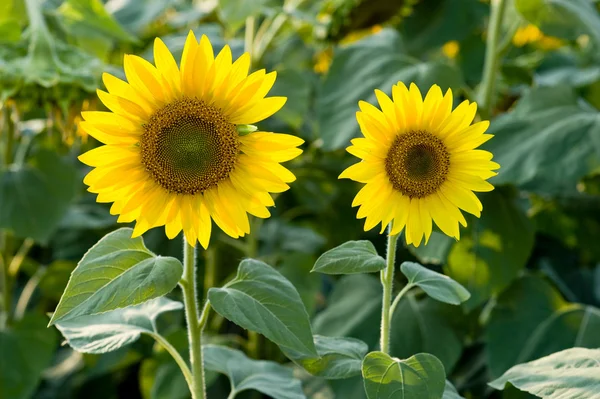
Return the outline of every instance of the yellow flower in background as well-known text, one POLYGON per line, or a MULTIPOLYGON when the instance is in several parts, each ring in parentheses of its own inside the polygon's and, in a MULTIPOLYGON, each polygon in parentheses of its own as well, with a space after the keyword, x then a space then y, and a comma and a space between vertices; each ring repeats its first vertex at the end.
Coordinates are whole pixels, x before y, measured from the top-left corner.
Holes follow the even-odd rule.
POLYGON ((529 25, 518 28, 512 39, 513 44, 517 47, 523 47, 528 44, 534 44, 544 49, 549 50, 557 49, 563 45, 562 41, 558 38, 544 35, 542 31, 536 25, 529 24, 529 25))
POLYGON ((321 74, 325 74, 329 69, 333 59, 333 47, 331 46, 319 52, 315 55, 315 63, 313 68, 316 73, 321 74))
POLYGON ((368 36, 376 34, 382 31, 383 27, 380 25, 374 25, 372 27, 354 31, 349 33, 342 39, 338 42, 342 45, 347 45, 353 43, 362 39, 368 36))
POLYGON ((81 127, 105 145, 79 156, 82 162, 95 168, 84 179, 89 191, 98 194, 97 202, 113 202, 111 213, 119 216, 118 222, 136 222, 133 236, 138 236, 151 228, 164 225, 168 238, 174 238, 182 229, 188 242, 193 246, 198 240, 206 249, 211 233, 211 218, 229 236, 236 238, 251 232, 247 213, 264 219, 271 215, 266 207, 275 205, 270 194, 286 191, 296 176, 279 164, 297 157, 302 151, 296 147, 303 143, 302 139, 290 135, 261 132, 239 135, 237 126, 256 123, 274 114, 285 104, 286 97, 265 97, 275 82, 276 73, 259 70, 249 75, 250 57, 247 52, 234 62, 228 45, 215 57, 209 39, 203 35, 199 42, 191 31, 187 38, 179 68, 171 53, 159 38, 154 41, 154 57, 156 66, 137 56, 125 55, 124 64, 127 83, 107 73, 102 76, 108 92, 98 90, 98 96, 111 112, 84 112, 81 127))
POLYGON ((476 148, 493 137, 485 133, 489 125, 488 121, 471 124, 476 114, 477 105, 466 100, 452 111, 453 97, 450 89, 443 95, 439 86, 433 85, 424 100, 416 84, 410 84, 410 91, 401 81, 392 88, 392 99, 380 90, 375 91, 381 109, 363 101, 359 102, 360 110, 357 114, 357 119, 364 137, 354 139, 347 151, 362 160, 344 171, 339 177, 351 179, 366 184, 355 197, 352 206, 360 206, 357 217, 366 219, 365 232, 382 223, 381 232, 392 221, 391 234, 398 234, 405 228, 406 243, 419 246, 424 236, 426 244, 432 232, 432 219, 446 235, 459 239, 459 223, 466 227, 466 222, 461 209, 479 217, 482 210, 482 204, 473 192, 493 191, 493 186, 485 180, 495 175, 499 165, 492 161, 493 154, 476 148))
POLYGON ((453 40, 446 43, 442 46, 442 51, 448 58, 453 59, 456 57, 460 49, 460 45, 457 41, 453 40))

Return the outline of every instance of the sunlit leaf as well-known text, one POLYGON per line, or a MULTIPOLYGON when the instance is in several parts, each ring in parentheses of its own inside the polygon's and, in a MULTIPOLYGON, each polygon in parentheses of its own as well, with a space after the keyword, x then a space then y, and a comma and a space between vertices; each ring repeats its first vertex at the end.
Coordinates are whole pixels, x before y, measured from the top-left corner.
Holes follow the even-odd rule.
POLYGON ((431 297, 439 301, 450 304, 457 305, 469 299, 470 295, 468 291, 460 284, 449 277, 426 268, 417 263, 411 262, 403 262, 400 268, 401 272, 406 276, 410 285, 417 286, 427 293, 431 297))
POLYGON ((312 271, 328 274, 349 274, 378 272, 386 267, 385 259, 378 255, 376 249, 370 241, 362 241, 350 241, 345 243, 322 254, 317 260, 312 271))

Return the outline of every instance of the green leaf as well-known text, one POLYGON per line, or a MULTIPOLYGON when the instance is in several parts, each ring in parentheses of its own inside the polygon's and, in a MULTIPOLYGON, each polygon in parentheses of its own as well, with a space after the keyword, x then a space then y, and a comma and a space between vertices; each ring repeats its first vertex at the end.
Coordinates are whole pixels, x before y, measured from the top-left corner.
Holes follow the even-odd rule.
POLYGON ((182 309, 183 305, 179 302, 160 297, 135 306, 115 310, 101 314, 81 316, 73 319, 57 322, 56 326, 61 332, 71 347, 79 352, 97 354, 114 351, 137 340, 142 333, 157 333, 155 325, 157 317, 162 313, 170 311, 182 309))
POLYGON ((222 288, 211 288, 207 294, 213 309, 224 317, 246 329, 258 332, 277 344, 308 355, 317 355, 313 341, 311 328, 307 312, 298 293, 292 284, 273 268, 262 262, 252 259, 245 259, 240 263, 236 278, 222 288))
POLYGON ((483 211, 481 218, 467 217, 468 227, 458 242, 454 244, 449 255, 447 264, 444 268, 445 274, 462 284, 471 294, 470 299, 463 305, 467 310, 471 310, 484 302, 493 295, 500 293, 516 278, 525 265, 533 248, 534 238, 534 227, 517 202, 514 194, 506 190, 497 189, 492 192, 481 196, 483 211))
POLYGON ((327 274, 348 274, 377 272, 385 268, 386 264, 385 259, 378 255, 376 250, 372 243, 366 240, 359 241, 349 241, 322 254, 317 260, 311 272, 319 272, 327 274))
POLYGON ((121 0, 116 3, 111 5, 111 14, 119 24, 129 31, 139 35, 143 34, 147 30, 149 25, 154 22, 164 14, 166 10, 172 6, 177 0, 121 0))
POLYGON ((105 236, 86 253, 73 272, 63 295, 52 317, 50 325, 60 321, 65 321, 80 316, 97 314, 142 303, 169 293, 177 284, 183 272, 182 264, 175 258, 157 256, 146 248, 141 237, 131 238, 132 228, 121 228, 105 236))
POLYGON ((337 281, 332 292, 327 301, 327 307, 314 317, 313 326, 315 333, 327 336, 344 336, 360 339, 372 347, 379 341, 379 330, 371 327, 380 325, 381 316, 382 290, 380 280, 370 275, 345 275, 337 281))
POLYGON ((102 1, 98 0, 67 0, 58 8, 57 12, 70 34, 77 37, 91 37, 110 38, 125 42, 136 43, 137 39, 123 29, 120 25, 106 10, 102 1))
POLYGON ((341 337, 328 337, 315 335, 314 338, 315 345, 318 353, 318 357, 311 357, 282 347, 282 349, 285 355, 313 375, 328 379, 344 379, 352 377, 361 373, 361 366, 362 360, 368 351, 368 346, 363 342, 357 339, 341 337))
POLYGON ((468 291, 460 284, 449 277, 426 268, 417 263, 411 262, 403 262, 400 267, 401 271, 408 279, 408 284, 419 287, 431 297, 439 301, 450 304, 457 305, 469 299, 470 295, 468 291))
POLYGON ((392 317, 392 333, 390 339, 390 354, 395 357, 404 358, 420 352, 430 353, 439 359, 447 372, 451 372, 459 360, 463 351, 464 334, 459 328, 465 318, 461 308, 445 304, 426 297, 418 300, 416 295, 409 293, 401 300, 392 317))
POLYGON ((454 386, 447 380, 446 379, 445 384, 444 392, 442 398, 443 399, 466 399, 459 395, 459 394, 454 386))
POLYGON ((57 341, 55 331, 46 328, 46 317, 29 313, 21 320, 13 326, 0 331, 0 398, 27 399, 32 397, 41 378, 42 371, 51 364, 57 341))
POLYGON ((420 353, 404 360, 393 358, 382 352, 371 352, 364 359, 362 368, 365 390, 369 399, 386 399, 398 397, 399 393, 403 399, 440 399, 443 394, 445 383, 445 373, 443 365, 435 356, 425 353, 420 353))
POLYGON ((573 347, 600 348, 600 337, 597 332, 600 327, 600 310, 594 307, 568 303, 564 301, 558 292, 544 280, 537 277, 527 276, 517 281, 499 297, 496 305, 491 313, 489 322, 486 328, 486 341, 488 345, 488 359, 491 375, 496 378, 514 365, 542 357, 558 351, 573 347))
POLYGON ((218 3, 219 16, 221 21, 223 21, 231 33, 235 33, 239 29, 244 26, 247 17, 259 15, 267 0, 257 0, 253 1, 237 0, 220 0, 218 3))
POLYGON ((443 89, 460 87, 462 83, 460 72, 454 67, 440 63, 421 63, 405 55, 399 34, 395 30, 385 29, 377 34, 345 47, 336 49, 331 67, 317 94, 316 106, 320 132, 324 150, 335 150, 349 145, 350 139, 359 135, 359 129, 355 116, 358 100, 364 100, 375 105, 376 99, 373 89, 379 88, 389 94, 393 85, 400 81, 407 83, 415 82, 424 93, 435 83, 443 89))
POLYGON ((229 397, 233 398, 236 394, 246 390, 256 390, 275 399, 305 399, 300 381, 294 377, 291 369, 270 361, 259 361, 250 359, 240 351, 217 345, 203 345, 204 363, 206 369, 227 375, 231 381, 232 392, 229 397))
POLYGON ((502 166, 498 175, 490 180, 494 185, 511 183, 524 190, 541 194, 556 195, 577 194, 576 187, 581 178, 600 166, 600 115, 598 111, 582 104, 571 87, 565 86, 531 88, 518 103, 513 111, 493 120, 488 133, 496 135, 493 139, 483 147, 495 154, 494 160, 502 166))
POLYGON ((76 194, 79 183, 76 169, 58 156, 55 151, 42 150, 29 160, 28 164, 21 166, 14 166, 10 169, 0 173, 0 224, 0 228, 6 228, 12 230, 16 236, 23 238, 29 237, 42 244, 46 244, 57 228, 61 220, 67 212, 70 203, 76 194))
POLYGON ((425 245, 420 245, 419 247, 409 246, 408 248, 421 263, 430 264, 445 264, 448 255, 452 246, 456 241, 455 239, 437 231, 433 231, 428 243, 425 245))
POLYGON ((493 388, 502 390, 508 381, 519 389, 546 399, 559 399, 563 398, 576 399, 600 399, 600 349, 573 348, 561 351, 534 361, 514 366, 500 377, 489 384, 493 388))

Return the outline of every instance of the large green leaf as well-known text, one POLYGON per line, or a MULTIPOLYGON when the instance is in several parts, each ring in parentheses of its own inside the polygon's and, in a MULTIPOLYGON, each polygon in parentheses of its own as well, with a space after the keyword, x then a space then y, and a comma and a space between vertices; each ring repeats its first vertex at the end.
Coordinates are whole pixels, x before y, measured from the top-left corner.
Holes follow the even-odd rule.
POLYGON ((463 333, 453 324, 461 324, 460 320, 464 320, 463 312, 461 308, 438 302, 430 298, 424 298, 418 301, 416 296, 409 293, 399 304, 392 317, 392 331, 390 339, 390 354, 396 357, 405 358, 419 352, 431 353, 441 361, 446 371, 451 372, 460 358, 463 351, 463 333))
POLYGON ((537 277, 527 276, 517 281, 499 297, 496 305, 492 311, 486 330, 486 341, 488 345, 488 360, 492 376, 497 377, 514 365, 536 359, 567 348, 576 347, 600 348, 600 336, 597 332, 600 327, 600 310, 593 307, 566 303, 558 292, 544 280, 537 277))
POLYGON ((369 399, 387 399, 391 398, 408 399, 441 399, 445 386, 445 373, 443 365, 435 356, 425 353, 420 353, 403 360, 391 357, 383 352, 371 352, 364 359, 362 368, 365 390, 369 399))
POLYGON ((449 65, 438 63, 421 63, 405 55, 399 34, 393 30, 385 29, 379 33, 346 47, 336 49, 331 67, 318 93, 316 106, 320 132, 324 149, 329 150, 339 149, 350 144, 350 139, 359 135, 359 128, 355 118, 359 99, 375 104, 376 98, 373 90, 378 88, 389 94, 393 84, 402 81, 408 84, 414 81, 424 93, 435 83, 444 89, 461 87, 462 81, 459 71, 449 65))
POLYGON ((514 366, 500 377, 489 384, 496 389, 503 389, 506 383, 510 383, 521 390, 534 394, 545 399, 560 399, 564 398, 575 399, 600 399, 600 349, 573 348, 558 352, 534 361, 514 366))
POLYGON ((108 38, 114 39, 125 42, 135 42, 138 40, 123 29, 119 24, 106 10, 102 1, 98 0, 66 0, 57 10, 57 14, 61 16, 62 21, 65 25, 71 35, 76 36, 108 38))
POLYGON ((42 371, 50 365, 57 342, 55 331, 46 328, 46 318, 33 314, 28 314, 19 322, 5 330, 0 330, 0 398, 27 399, 32 397, 40 380, 42 371))
POLYGON ((77 192, 78 184, 78 177, 75 168, 59 157, 54 151, 42 150, 33 156, 25 166, 14 166, 10 169, 0 173, 0 228, 6 228, 11 230, 19 237, 29 237, 45 245, 68 210, 69 205, 77 192))
POLYGON ((489 180, 494 184, 512 183, 524 190, 551 195, 570 193, 576 193, 576 187, 581 178, 600 166, 600 115, 598 111, 580 102, 572 88, 564 86, 534 88, 528 91, 518 103, 513 111, 493 120, 489 132, 496 137, 484 146, 495 155, 494 160, 501 165, 499 175, 489 180))
POLYGON ((234 398, 236 394, 246 390, 256 390, 275 399, 305 399, 300 381, 294 377, 291 369, 270 361, 259 361, 250 359, 240 351, 217 345, 203 345, 204 363, 206 369, 227 375, 231 381, 232 392, 229 397, 234 398))
POLYGON ((403 262, 400 268, 402 273, 407 277, 408 281, 407 285, 413 286, 417 286, 427 293, 431 297, 439 301, 450 304, 457 305, 469 299, 470 295, 468 291, 460 284, 449 277, 426 268, 417 263, 411 262, 403 262))
POLYGON ((312 271, 315 271, 327 274, 343 274, 366 273, 376 272, 385 268, 386 264, 385 259, 378 255, 376 249, 370 241, 364 240, 359 241, 349 241, 322 254, 317 260, 312 271))
POLYGON ((175 310, 182 309, 183 305, 179 302, 160 297, 135 306, 115 310, 101 314, 81 316, 73 319, 57 322, 56 325, 72 348, 80 352, 98 354, 114 351, 137 340, 142 333, 150 334, 157 333, 155 324, 158 316, 162 313, 175 310))
POLYGON ((379 340, 379 329, 372 327, 380 325, 381 315, 382 292, 380 280, 372 275, 346 275, 338 280, 327 302, 327 307, 314 318, 313 326, 315 333, 327 336, 343 336, 356 338, 365 342, 372 348, 379 340))
POLYGON ((314 337, 315 346, 318 353, 318 357, 310 357, 288 349, 282 348, 285 355, 313 375, 329 379, 346 379, 360 374, 362 360, 368 351, 368 346, 363 342, 357 339, 341 337, 328 337, 316 335, 314 337))
POLYGON ((454 244, 448 258, 448 262, 444 269, 446 274, 463 285, 471 294, 471 298, 463 305, 468 309, 472 309, 487 300, 491 295, 498 294, 510 284, 518 275, 525 265, 533 248, 534 238, 534 229, 532 224, 525 214, 520 208, 514 195, 506 190, 498 190, 482 195, 483 211, 480 219, 473 217, 467 218, 469 225, 467 231, 463 232, 461 240, 454 244))
POLYGON ((236 278, 221 288, 211 288, 208 293, 208 297, 213 308, 224 317, 246 329, 259 332, 272 341, 284 347, 292 349, 307 355, 317 355, 313 341, 311 328, 307 312, 298 293, 292 284, 273 268, 262 262, 252 259, 245 259, 240 263, 236 278))
POLYGON ((454 386, 447 380, 446 379, 445 386, 445 387, 442 399, 464 399, 466 398, 461 397, 454 386))
POLYGON ((182 264, 175 258, 157 256, 146 248, 141 237, 131 238, 132 228, 121 228, 105 236, 86 253, 73 272, 63 295, 52 317, 50 325, 84 315, 92 315, 142 303, 148 300, 162 296, 170 292, 177 284, 183 272, 182 264))

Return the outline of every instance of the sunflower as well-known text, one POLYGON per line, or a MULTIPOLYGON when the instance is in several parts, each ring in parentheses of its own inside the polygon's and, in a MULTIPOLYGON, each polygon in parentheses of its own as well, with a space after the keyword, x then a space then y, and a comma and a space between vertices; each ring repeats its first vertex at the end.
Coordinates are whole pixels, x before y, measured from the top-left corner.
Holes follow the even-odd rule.
POLYGON ((210 40, 204 35, 199 41, 191 31, 187 37, 179 67, 164 43, 158 37, 154 43, 154 65, 137 56, 124 55, 124 67, 127 83, 109 74, 102 75, 107 91, 98 90, 98 96, 111 112, 85 112, 80 126, 90 135, 105 144, 80 156, 82 162, 95 168, 83 179, 89 191, 98 194, 97 202, 112 202, 111 213, 119 216, 118 222, 136 222, 132 236, 137 237, 151 228, 164 225, 168 238, 175 238, 182 230, 191 246, 198 241, 206 249, 210 240, 212 220, 228 235, 235 238, 250 233, 248 214, 263 218, 271 216, 267 208, 274 205, 271 195, 288 189, 295 176, 279 163, 296 158, 302 151, 296 147, 304 142, 295 136, 265 132, 246 133, 254 128, 248 126, 271 116, 285 104, 286 97, 265 97, 275 82, 276 73, 259 70, 249 75, 250 57, 247 52, 233 62, 230 48, 226 45, 215 58, 210 40))
POLYGON ((492 161, 493 154, 476 148, 491 138, 490 134, 484 134, 489 125, 488 120, 471 124, 476 114, 477 104, 465 101, 452 111, 453 99, 451 89, 444 96, 438 85, 431 87, 424 100, 416 84, 410 84, 410 90, 400 82, 392 88, 392 99, 379 90, 374 91, 382 110, 364 101, 359 102, 360 110, 357 114, 357 119, 364 137, 354 139, 346 151, 363 160, 346 169, 339 177, 351 179, 366 184, 355 197, 352 206, 360 206, 356 217, 366 218, 365 231, 370 230, 381 222, 381 232, 392 221, 391 234, 398 234, 405 228, 406 243, 419 246, 424 235, 426 244, 432 232, 432 219, 446 235, 459 239, 459 223, 466 227, 466 221, 461 210, 479 217, 482 209, 482 204, 473 192, 491 191, 494 187, 485 180, 495 175, 499 165, 492 161))

